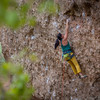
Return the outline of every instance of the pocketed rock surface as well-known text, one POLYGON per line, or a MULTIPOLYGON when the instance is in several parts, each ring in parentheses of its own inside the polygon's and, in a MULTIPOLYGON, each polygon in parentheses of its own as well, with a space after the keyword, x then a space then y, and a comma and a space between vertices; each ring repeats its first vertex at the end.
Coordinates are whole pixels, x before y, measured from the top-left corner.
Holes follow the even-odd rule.
MULTIPOLYGON (((2 44, 3 50, 6 60, 13 59, 13 56, 19 54, 17 53, 25 48, 28 48, 28 54, 30 54, 34 53, 38 56, 38 61, 34 62, 32 61, 27 57, 26 56, 22 58, 15 61, 15 62, 19 62, 23 64, 25 68, 24 68, 30 75, 30 82, 34 87, 36 91, 35 92, 35 96, 44 100, 96 100, 100 100, 100 0, 55 0, 58 6, 59 4, 60 9, 55 15, 51 15, 46 13, 39 14, 37 11, 37 7, 40 2, 39 1, 35 1, 30 12, 32 16, 33 15, 37 17, 37 25, 34 27, 30 27, 26 25, 19 30, 17 31, 13 31, 5 27, 0 28, 0 40, 2 44), (64 80, 63 99, 62 98, 62 67, 63 69, 61 58, 62 52, 61 54, 61 49, 59 46, 56 51, 55 49, 54 51, 54 45, 56 38, 57 33, 60 32, 64 35, 66 20, 68 17, 69 19, 69 26, 68 39, 73 50, 77 60, 82 70, 82 73, 87 75, 88 77, 84 79, 80 79, 73 73, 71 68, 67 62, 66 64, 64 76, 64 80)), ((21 0, 19 1, 22 2, 21 0)))

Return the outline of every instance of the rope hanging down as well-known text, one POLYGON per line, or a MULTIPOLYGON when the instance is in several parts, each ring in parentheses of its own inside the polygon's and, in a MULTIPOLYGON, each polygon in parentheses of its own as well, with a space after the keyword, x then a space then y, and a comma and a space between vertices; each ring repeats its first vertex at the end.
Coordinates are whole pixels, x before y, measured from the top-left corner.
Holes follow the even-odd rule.
POLYGON ((62 92, 61 90, 62 96, 62 100, 63 100, 64 91, 63 93, 64 89, 64 79, 65 67, 65 63, 61 65, 64 65, 62 71, 63 72, 62 77, 62 92))

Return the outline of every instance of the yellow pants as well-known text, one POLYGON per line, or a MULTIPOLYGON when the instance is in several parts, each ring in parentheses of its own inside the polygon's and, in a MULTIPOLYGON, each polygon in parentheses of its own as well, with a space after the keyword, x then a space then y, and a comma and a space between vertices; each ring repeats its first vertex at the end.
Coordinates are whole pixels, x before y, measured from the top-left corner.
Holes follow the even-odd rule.
POLYGON ((69 61, 67 62, 71 65, 72 71, 73 69, 74 74, 77 74, 81 72, 80 66, 79 65, 74 55, 73 58, 69 61))

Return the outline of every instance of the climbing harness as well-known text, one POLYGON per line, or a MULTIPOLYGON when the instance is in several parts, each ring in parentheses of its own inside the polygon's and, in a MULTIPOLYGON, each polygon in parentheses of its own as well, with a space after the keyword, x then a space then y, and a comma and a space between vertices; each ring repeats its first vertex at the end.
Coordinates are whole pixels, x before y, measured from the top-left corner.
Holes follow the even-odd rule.
POLYGON ((68 50, 63 52, 62 58, 66 60, 67 61, 71 60, 73 58, 74 54, 71 49, 68 50))

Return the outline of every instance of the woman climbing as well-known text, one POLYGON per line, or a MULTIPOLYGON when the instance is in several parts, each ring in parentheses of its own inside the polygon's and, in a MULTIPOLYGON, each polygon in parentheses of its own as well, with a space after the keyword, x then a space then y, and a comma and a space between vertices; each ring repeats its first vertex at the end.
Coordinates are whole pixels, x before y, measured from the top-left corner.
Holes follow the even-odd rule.
POLYGON ((60 33, 57 35, 57 39, 55 43, 55 50, 60 44, 62 49, 63 55, 62 53, 62 58, 64 61, 65 64, 65 61, 69 61, 68 62, 71 66, 72 69, 74 73, 75 74, 79 76, 79 78, 84 78, 88 76, 82 74, 81 71, 80 67, 76 59, 74 54, 73 53, 69 43, 67 40, 68 38, 68 19, 66 25, 65 35, 64 35, 60 33))

